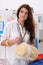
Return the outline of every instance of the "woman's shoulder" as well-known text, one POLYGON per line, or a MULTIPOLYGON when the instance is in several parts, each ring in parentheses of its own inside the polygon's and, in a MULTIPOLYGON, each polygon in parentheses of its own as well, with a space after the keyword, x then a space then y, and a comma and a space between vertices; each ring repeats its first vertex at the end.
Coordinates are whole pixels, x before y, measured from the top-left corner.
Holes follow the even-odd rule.
POLYGON ((10 27, 9 28, 13 26, 16 26, 18 22, 17 21, 16 19, 10 22, 6 22, 8 23, 4 26, 6 27, 10 27))
POLYGON ((16 18, 15 20, 11 21, 6 24, 7 25, 17 24, 18 23, 16 18))
POLYGON ((15 20, 14 18, 14 20, 9 22, 8 24, 13 24, 14 22, 14 24, 18 23, 16 18, 15 20))

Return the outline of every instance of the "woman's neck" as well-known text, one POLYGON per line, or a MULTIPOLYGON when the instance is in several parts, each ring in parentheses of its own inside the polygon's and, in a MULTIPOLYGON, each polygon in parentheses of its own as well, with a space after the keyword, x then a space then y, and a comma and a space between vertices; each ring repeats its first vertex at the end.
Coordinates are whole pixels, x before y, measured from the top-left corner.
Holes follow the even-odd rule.
POLYGON ((18 21, 22 27, 23 29, 24 25, 24 21, 20 20, 19 18, 18 21))

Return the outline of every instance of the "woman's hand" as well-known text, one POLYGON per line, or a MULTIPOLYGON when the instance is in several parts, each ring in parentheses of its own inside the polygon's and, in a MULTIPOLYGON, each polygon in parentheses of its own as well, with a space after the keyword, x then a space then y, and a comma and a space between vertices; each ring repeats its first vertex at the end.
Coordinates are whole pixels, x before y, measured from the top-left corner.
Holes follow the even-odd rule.
POLYGON ((10 46, 16 43, 19 44, 21 43, 22 39, 21 37, 17 37, 17 38, 10 40, 9 41, 9 46, 10 46))
POLYGON ((17 37, 17 38, 9 40, 7 40, 2 41, 1 45, 4 46, 11 46, 17 43, 18 44, 20 44, 22 40, 22 38, 21 37, 17 37), (7 43, 5 42, 7 41, 7 43))
POLYGON ((23 40, 22 39, 21 37, 17 37, 15 40, 15 42, 19 42, 23 40))

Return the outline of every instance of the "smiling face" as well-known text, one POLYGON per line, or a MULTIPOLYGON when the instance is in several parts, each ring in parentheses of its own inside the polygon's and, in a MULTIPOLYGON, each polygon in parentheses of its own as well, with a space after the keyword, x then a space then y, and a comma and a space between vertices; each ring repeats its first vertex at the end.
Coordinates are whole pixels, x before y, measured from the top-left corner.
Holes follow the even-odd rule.
POLYGON ((28 15, 28 10, 27 9, 23 7, 23 8, 20 9, 19 14, 19 18, 21 21, 25 21, 27 19, 28 15))

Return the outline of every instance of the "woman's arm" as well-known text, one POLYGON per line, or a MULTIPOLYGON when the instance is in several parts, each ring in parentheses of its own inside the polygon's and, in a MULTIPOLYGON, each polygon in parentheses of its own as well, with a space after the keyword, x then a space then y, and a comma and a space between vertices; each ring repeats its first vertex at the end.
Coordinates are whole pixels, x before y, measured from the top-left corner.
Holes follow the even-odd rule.
POLYGON ((20 43, 22 39, 19 37, 16 38, 11 40, 3 40, 1 44, 3 46, 10 46, 16 43, 20 44, 18 43, 20 43))
POLYGON ((14 28, 13 28, 12 23, 9 23, 5 26, 4 31, 2 37, 1 37, 1 44, 2 46, 6 46, 8 45, 10 46, 16 43, 16 42, 17 44, 20 43, 21 40, 21 37, 19 37, 17 33, 19 32, 17 31, 17 24, 16 23, 14 23, 14 28), (14 31, 11 31, 11 29, 14 29, 14 31), (15 32, 13 34, 11 32, 15 32), (12 36, 9 35, 12 35, 12 36), (13 36, 13 37, 12 37, 13 36), (14 38, 14 39, 13 39, 14 38))

